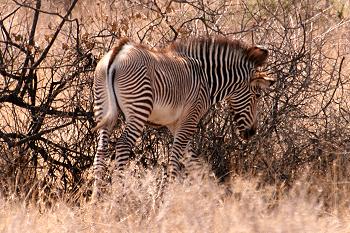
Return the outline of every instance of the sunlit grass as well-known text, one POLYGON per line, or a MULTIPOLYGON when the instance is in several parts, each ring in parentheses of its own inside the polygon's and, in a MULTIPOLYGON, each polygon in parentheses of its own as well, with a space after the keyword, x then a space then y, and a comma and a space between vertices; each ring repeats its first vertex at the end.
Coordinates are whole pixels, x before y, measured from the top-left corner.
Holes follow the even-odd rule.
POLYGON ((256 181, 237 178, 229 184, 221 185, 211 178, 197 179, 169 185, 161 199, 158 195, 157 181, 154 174, 148 173, 141 177, 128 176, 124 181, 124 185, 114 184, 111 188, 110 193, 105 195, 99 203, 93 204, 85 201, 79 204, 71 204, 66 200, 53 201, 51 207, 43 207, 32 202, 26 203, 20 201, 0 200, 0 232, 7 232, 350 232, 350 227, 348 218, 335 209, 327 210, 315 192, 310 194, 309 184, 302 181, 298 182, 287 192, 280 194, 276 187, 268 186, 259 189, 256 181))

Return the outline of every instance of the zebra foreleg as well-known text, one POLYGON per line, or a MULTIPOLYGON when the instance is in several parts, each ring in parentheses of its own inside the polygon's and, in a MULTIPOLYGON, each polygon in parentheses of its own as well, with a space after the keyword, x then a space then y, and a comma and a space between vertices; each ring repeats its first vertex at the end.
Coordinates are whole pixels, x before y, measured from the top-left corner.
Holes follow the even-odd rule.
POLYGON ((199 175, 201 175, 201 172, 203 168, 203 162, 198 155, 194 150, 192 146, 192 141, 189 141, 187 145, 185 150, 184 157, 185 172, 185 176, 191 178, 195 178, 199 175))
POLYGON ((185 150, 189 142, 189 140, 195 131, 194 124, 187 124, 187 128, 185 124, 180 130, 178 130, 175 134, 174 141, 169 160, 169 169, 168 175, 170 179, 170 181, 172 181, 181 177, 180 174, 183 167, 183 161, 185 150))

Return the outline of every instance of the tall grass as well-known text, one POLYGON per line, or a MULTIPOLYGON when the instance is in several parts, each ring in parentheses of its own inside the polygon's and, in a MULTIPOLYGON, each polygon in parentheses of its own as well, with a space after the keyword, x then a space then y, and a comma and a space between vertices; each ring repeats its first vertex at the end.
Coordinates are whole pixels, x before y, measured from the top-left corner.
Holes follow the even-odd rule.
POLYGON ((185 180, 184 182, 169 185, 161 198, 157 198, 158 196, 155 174, 148 172, 136 177, 131 175, 124 180, 124 185, 115 184, 111 187, 110 194, 106 194, 101 202, 97 203, 82 202, 73 204, 64 199, 53 201, 52 206, 41 207, 37 204, 0 199, 0 232, 7 232, 104 232, 255 232, 311 232, 350 232, 350 220, 347 215, 341 214, 336 210, 326 211, 322 201, 318 197, 316 192, 309 193, 311 184, 304 179, 299 181, 287 192, 281 192, 281 187, 267 186, 258 188, 258 180, 237 178, 231 182, 220 185, 212 178, 185 180))

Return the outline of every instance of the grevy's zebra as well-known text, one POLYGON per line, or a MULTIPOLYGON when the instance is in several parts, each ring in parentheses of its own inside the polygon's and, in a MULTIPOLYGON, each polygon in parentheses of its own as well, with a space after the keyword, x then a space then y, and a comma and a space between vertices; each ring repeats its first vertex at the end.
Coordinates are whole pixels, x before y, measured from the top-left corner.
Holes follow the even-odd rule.
POLYGON ((116 171, 121 172, 128 161, 131 150, 147 122, 159 125, 167 126, 174 136, 174 140, 169 159, 169 175, 172 180, 178 175, 180 168, 180 161, 185 149, 192 150, 187 145, 200 119, 207 111, 210 106, 224 99, 228 100, 233 111, 238 130, 242 138, 246 139, 255 134, 257 125, 256 121, 257 109, 257 93, 271 84, 272 80, 265 76, 256 74, 256 68, 264 64, 268 56, 268 50, 258 47, 249 47, 238 41, 233 41, 222 38, 202 38, 177 41, 164 49, 152 50, 124 39, 119 41, 118 45, 105 55, 97 65, 94 83, 94 110, 98 132, 98 147, 94 162, 94 176, 95 180, 93 198, 98 194, 107 165, 107 146, 109 136, 115 124, 120 110, 124 113, 126 121, 126 127, 116 144, 116 171))

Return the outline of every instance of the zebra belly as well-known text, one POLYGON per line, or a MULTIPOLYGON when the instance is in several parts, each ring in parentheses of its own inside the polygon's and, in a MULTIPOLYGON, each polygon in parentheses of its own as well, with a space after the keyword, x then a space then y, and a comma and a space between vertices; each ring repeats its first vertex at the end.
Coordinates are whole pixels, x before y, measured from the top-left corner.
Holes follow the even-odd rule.
POLYGON ((161 106, 155 104, 151 113, 148 120, 149 121, 152 123, 160 125, 170 125, 178 120, 181 115, 183 111, 183 108, 181 107, 161 106))

